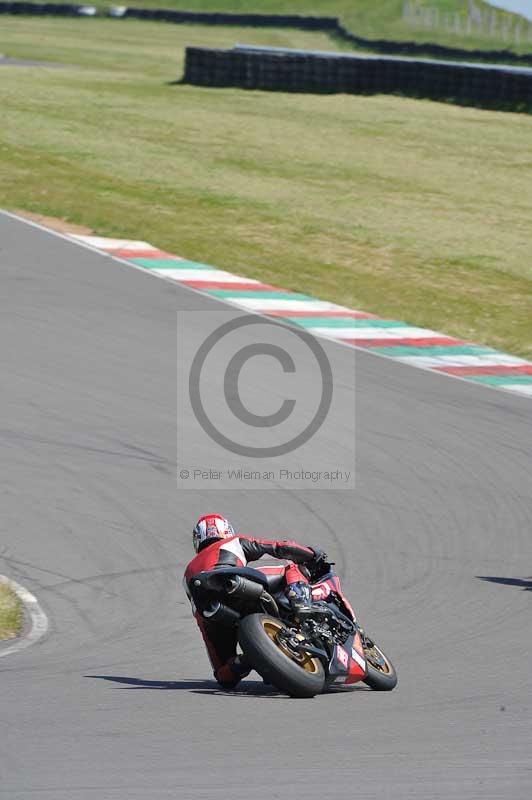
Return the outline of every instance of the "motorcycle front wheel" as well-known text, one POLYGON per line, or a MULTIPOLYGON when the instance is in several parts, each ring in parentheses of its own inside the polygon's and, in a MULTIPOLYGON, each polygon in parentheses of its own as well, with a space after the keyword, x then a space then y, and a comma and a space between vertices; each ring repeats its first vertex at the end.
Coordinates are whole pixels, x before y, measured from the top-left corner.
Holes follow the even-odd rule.
POLYGON ((257 613, 248 616, 240 621, 238 636, 240 646, 254 668, 266 681, 291 697, 308 698, 315 696, 323 690, 325 679, 325 672, 321 661, 307 653, 297 653, 288 648, 283 641, 282 635, 288 628, 280 619, 264 614, 257 613))
POLYGON ((395 688, 397 684, 397 675, 394 666, 388 658, 383 652, 369 637, 365 635, 363 641, 364 650, 367 664, 367 676, 364 681, 371 689, 378 691, 389 691, 395 688))

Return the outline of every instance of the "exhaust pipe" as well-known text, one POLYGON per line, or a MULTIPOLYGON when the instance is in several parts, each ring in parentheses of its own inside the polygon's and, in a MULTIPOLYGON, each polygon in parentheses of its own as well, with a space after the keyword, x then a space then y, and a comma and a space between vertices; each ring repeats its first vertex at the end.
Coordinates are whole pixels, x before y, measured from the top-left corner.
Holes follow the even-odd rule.
POLYGON ((230 578, 226 586, 227 595, 228 594, 236 598, 242 598, 250 600, 257 600, 263 596, 264 592, 263 586, 256 582, 241 576, 235 576, 230 578))
POLYGON ((225 605, 218 602, 213 603, 202 612, 202 615, 206 620, 211 621, 228 626, 234 626, 241 618, 239 613, 233 609, 225 605))

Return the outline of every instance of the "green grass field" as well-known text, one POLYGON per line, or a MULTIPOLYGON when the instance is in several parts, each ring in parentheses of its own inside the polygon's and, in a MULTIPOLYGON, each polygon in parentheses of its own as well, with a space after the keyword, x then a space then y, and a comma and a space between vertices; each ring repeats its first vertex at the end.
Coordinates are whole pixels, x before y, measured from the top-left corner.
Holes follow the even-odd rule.
POLYGON ((0 583, 0 640, 3 640, 15 637, 20 631, 22 627, 23 614, 21 604, 16 595, 4 584, 0 583))
POLYGON ((324 49, 326 36, 280 31, 166 25, 132 21, 10 18, 2 18, 0 52, 14 56, 47 59, 69 65, 62 69, 0 67, 0 206, 61 217, 90 227, 99 234, 145 239, 176 254, 317 296, 532 357, 532 117, 394 97, 321 96, 211 89, 171 84, 182 72, 184 45, 226 46, 238 41, 324 49))
MULTIPOLYGON (((495 8, 482 0, 409 0, 410 9, 406 9, 406 0, 135 0, 130 4, 135 7, 170 8, 181 10, 244 13, 294 14, 337 17, 348 30, 360 36, 375 39, 381 38, 436 43, 463 48, 510 49, 522 52, 532 52, 532 40, 528 37, 529 26, 517 16, 495 8), (417 6, 419 13, 413 14, 412 6, 417 6), (427 8, 433 14, 427 15, 427 8)), ((101 0, 98 4, 104 7, 114 4, 101 0)))

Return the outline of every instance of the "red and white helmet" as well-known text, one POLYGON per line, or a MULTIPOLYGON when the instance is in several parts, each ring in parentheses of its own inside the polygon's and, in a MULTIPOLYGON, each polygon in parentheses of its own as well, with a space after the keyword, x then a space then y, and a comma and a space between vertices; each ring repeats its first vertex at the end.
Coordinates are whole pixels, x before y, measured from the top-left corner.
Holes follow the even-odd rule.
POLYGON ((196 553, 203 547, 205 543, 221 539, 229 538, 235 536, 234 529, 227 519, 218 514, 208 514, 199 518, 193 530, 193 545, 196 553))

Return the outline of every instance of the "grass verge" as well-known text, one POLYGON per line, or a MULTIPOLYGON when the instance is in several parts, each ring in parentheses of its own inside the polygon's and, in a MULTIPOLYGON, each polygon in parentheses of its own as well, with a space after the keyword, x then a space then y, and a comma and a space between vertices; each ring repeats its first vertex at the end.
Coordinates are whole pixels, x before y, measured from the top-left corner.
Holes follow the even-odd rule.
POLYGON ((532 160, 531 155, 532 117, 387 96, 314 96, 170 85, 181 74, 185 44, 227 47, 236 41, 277 46, 326 48, 326 36, 292 31, 164 25, 133 21, 2 18, 0 53, 64 63, 64 69, 1 67, 0 205, 70 220, 103 235, 145 239, 169 251, 274 284, 471 340, 532 358, 532 160))
POLYGON ((0 581, 0 640, 4 640, 16 637, 21 632, 23 621, 23 610, 21 602, 15 593, 5 584, 0 581))

